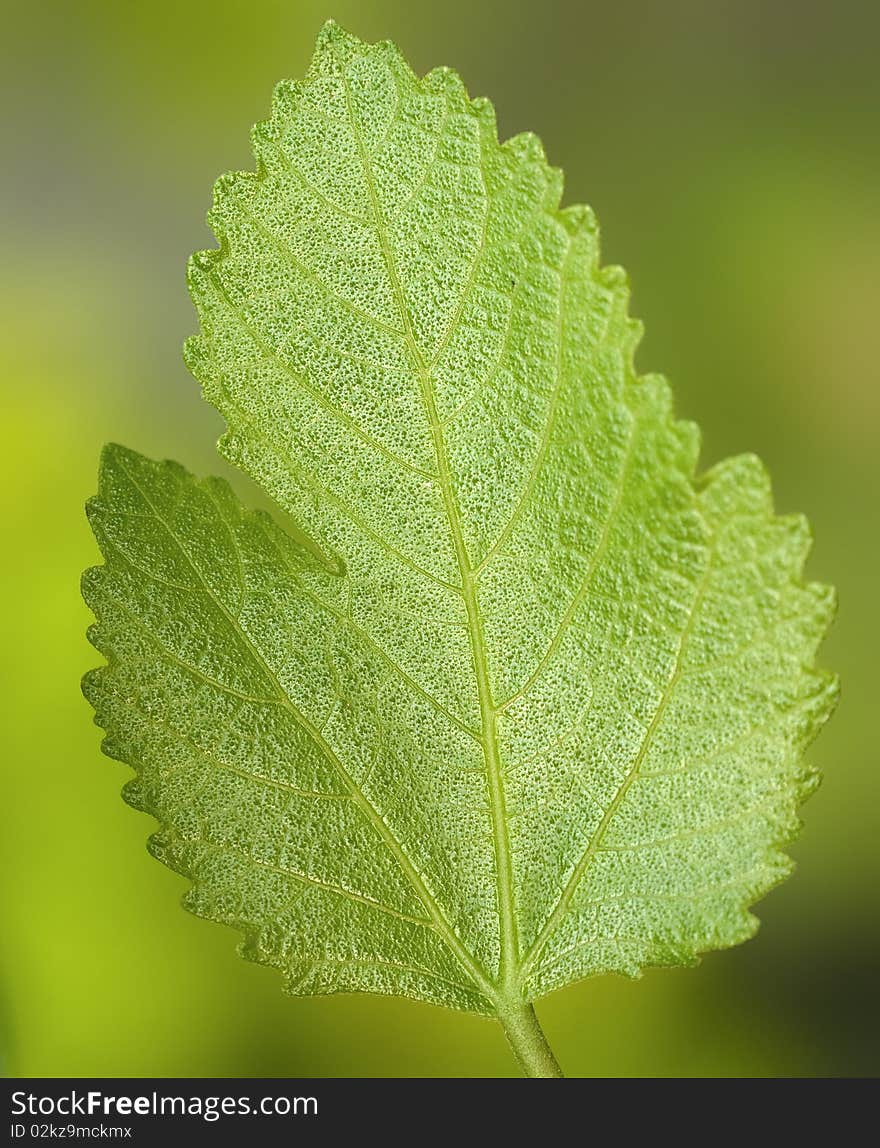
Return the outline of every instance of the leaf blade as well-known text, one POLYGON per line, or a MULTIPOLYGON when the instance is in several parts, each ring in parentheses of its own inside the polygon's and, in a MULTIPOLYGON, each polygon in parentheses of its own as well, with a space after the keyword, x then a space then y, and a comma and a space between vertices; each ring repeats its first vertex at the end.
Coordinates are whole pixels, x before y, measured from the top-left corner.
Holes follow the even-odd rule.
MULTIPOLYGON (((307 80, 277 88, 271 119, 253 131, 258 172, 221 178, 210 218, 221 247, 193 257, 189 277, 203 332, 188 344, 187 361, 228 424, 220 451, 266 489, 329 557, 324 567, 265 519, 247 515, 223 485, 199 484, 171 465, 133 461, 161 491, 170 481, 203 492, 181 535, 197 542, 210 519, 214 560, 200 570, 203 587, 221 599, 212 617, 178 615, 176 633, 189 623, 207 651, 244 609, 268 645, 256 650, 244 625, 202 687, 235 689, 241 706, 259 706, 267 690, 281 707, 334 709, 298 723, 325 756, 397 867, 383 871, 391 903, 334 869, 318 820, 304 833, 314 863, 286 875, 373 915, 355 927, 338 907, 298 938, 312 947, 287 976, 293 992, 378 988, 490 1013, 504 997, 534 998, 584 975, 694 961, 700 952, 741 941, 755 926, 747 907, 788 872, 781 848, 797 829, 795 809, 810 787, 800 756, 833 707, 836 683, 811 668, 834 605, 823 589, 803 586, 804 527, 774 518, 766 480, 752 460, 734 460, 697 480, 697 431, 673 418, 666 381, 637 375, 631 361, 641 328, 628 317, 625 276, 599 264, 596 223, 586 208, 560 208, 561 177, 529 134, 498 144, 491 104, 469 100, 458 77, 444 68, 418 81, 392 45, 362 45, 333 25, 324 30, 307 80), (700 723, 715 690, 731 712, 700 723), (400 941, 398 921, 433 937, 400 941), (241 525, 259 520, 270 550, 241 525), (395 900, 401 876, 416 902, 395 900)), ((135 533, 105 550, 108 565, 148 571, 156 538, 135 533)), ((131 724, 92 686, 114 753, 148 771, 137 747, 114 748, 131 724)), ((256 954, 268 929, 281 968, 291 944, 267 908, 262 926, 246 925, 256 954)), ((153 592, 185 592, 186 567, 171 560, 153 592)), ((194 904, 211 905, 218 874, 195 884, 194 904)), ((262 881, 248 884, 253 905, 278 905, 262 881)), ((165 649, 167 674, 185 670, 187 659, 165 649)), ((160 837, 162 859, 193 867, 160 837)), ((291 759, 300 751, 295 739, 276 744, 291 759)), ((112 661, 126 656, 99 639, 112 661)), ((238 826, 253 843, 261 828, 238 826)), ((154 795, 150 811, 172 812, 154 795)))

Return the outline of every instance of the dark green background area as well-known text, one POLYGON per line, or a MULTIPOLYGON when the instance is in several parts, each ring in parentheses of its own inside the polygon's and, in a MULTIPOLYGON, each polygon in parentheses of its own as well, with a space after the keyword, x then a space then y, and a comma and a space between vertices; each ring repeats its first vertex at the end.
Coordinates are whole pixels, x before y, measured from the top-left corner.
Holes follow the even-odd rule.
POLYGON ((880 1066, 876 985, 880 962, 880 772, 877 750, 877 596, 880 384, 876 343, 880 305, 879 7, 872 3, 516 0, 300 3, 160 0, 9 4, 1 48, 4 231, 0 286, 3 512, 4 747, 0 872, 3 906, 0 1042, 4 1071, 19 1075, 504 1075, 515 1070, 497 1025, 421 1004, 368 997, 285 998, 277 975, 238 960, 233 932, 189 918, 177 905, 184 882, 149 859, 143 844, 152 824, 118 799, 126 768, 103 757, 77 682, 98 657, 86 642, 78 572, 98 558, 81 507, 94 488, 99 447, 109 438, 202 472, 227 473, 212 449, 222 426, 181 364, 180 345, 196 324, 182 275, 187 254, 212 242, 203 222, 214 177, 224 169, 249 167, 248 126, 266 114, 274 80, 303 74, 319 24, 331 14, 364 39, 394 38, 420 73, 445 62, 461 71, 472 93, 494 98, 503 135, 532 128, 567 175, 567 201, 590 201, 603 225, 605 258, 629 268, 634 310, 648 325, 638 364, 671 377, 680 413, 702 424, 706 466, 727 454, 755 449, 770 465, 780 511, 805 510, 818 539, 809 575, 838 585, 842 608, 823 660, 842 674, 844 700, 811 754, 826 782, 806 808, 796 876, 761 905, 758 939, 690 970, 649 972, 641 982, 599 978, 555 994, 538 1007, 550 1038, 570 1075, 874 1074, 880 1066))

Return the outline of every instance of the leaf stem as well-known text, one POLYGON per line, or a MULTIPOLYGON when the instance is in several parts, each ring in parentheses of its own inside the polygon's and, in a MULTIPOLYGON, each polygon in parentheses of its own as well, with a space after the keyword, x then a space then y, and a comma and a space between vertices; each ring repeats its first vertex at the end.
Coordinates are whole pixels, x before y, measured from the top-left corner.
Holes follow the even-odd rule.
POLYGON ((529 1077, 550 1078, 562 1078, 564 1074, 549 1045, 539 1022, 532 1004, 520 1000, 511 1005, 498 1007, 498 1018, 514 1053, 525 1075, 529 1077))

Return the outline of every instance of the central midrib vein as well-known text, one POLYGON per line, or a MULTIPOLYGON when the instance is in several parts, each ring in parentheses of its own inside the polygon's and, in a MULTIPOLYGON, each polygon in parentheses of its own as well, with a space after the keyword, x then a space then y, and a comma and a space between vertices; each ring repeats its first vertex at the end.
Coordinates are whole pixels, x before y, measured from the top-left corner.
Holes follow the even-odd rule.
POLYGON ((363 169, 378 238, 397 307, 403 322, 407 347, 418 374, 421 393, 429 424, 441 492, 461 581, 461 592, 466 611, 469 639, 477 684, 481 723, 481 739, 486 767, 496 865, 499 919, 500 958, 498 984, 502 996, 514 994, 518 972, 519 942, 513 895, 513 873, 494 703, 490 684, 482 622, 477 596, 475 575, 461 529, 461 522, 446 450, 442 426, 436 407, 430 373, 415 338, 411 318, 390 245, 369 158, 358 128, 351 101, 347 79, 343 68, 342 77, 351 127, 363 169))
POLYGON ((502 986, 511 987, 516 976, 519 956, 516 918, 513 901, 513 877, 501 762, 498 744, 495 709, 489 678, 484 635, 474 576, 461 530, 459 514, 446 454, 444 441, 428 373, 420 362, 419 371, 420 383, 430 424, 433 443, 437 458, 440 485, 462 583, 461 589, 467 616, 469 638, 477 683, 481 723, 481 740, 485 758, 496 860, 501 956, 498 980, 502 986))

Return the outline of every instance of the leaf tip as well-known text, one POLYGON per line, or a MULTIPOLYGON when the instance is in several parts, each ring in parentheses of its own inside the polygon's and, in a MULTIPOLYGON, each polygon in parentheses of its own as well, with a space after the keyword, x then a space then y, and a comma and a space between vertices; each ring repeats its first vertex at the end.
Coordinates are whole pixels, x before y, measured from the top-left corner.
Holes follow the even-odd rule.
POLYGON ((318 65, 322 56, 330 55, 336 58, 340 51, 346 56, 350 57, 363 47, 363 42, 347 30, 335 20, 330 17, 323 25, 319 31, 316 40, 315 53, 312 68, 318 65))

